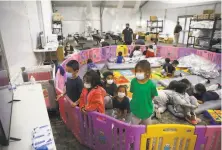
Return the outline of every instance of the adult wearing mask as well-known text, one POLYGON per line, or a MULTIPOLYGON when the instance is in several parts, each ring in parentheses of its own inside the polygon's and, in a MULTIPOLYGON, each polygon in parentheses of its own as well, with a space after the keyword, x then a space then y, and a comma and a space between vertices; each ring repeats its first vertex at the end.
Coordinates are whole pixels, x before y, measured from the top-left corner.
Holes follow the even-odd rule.
POLYGON ((131 45, 132 44, 133 36, 133 31, 130 27, 129 29, 129 22, 128 24, 127 22, 126 27, 122 32, 123 36, 123 40, 126 45, 131 45))
POLYGON ((176 26, 174 30, 174 46, 177 46, 178 44, 180 32, 182 31, 182 28, 179 21, 178 21, 176 26))

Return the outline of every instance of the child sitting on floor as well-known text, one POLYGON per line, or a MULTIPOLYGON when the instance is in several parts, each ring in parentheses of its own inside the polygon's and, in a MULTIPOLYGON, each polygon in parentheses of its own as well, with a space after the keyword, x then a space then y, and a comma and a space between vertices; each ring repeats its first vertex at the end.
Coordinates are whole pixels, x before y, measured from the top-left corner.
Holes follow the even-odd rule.
POLYGON ((92 111, 96 111, 101 113, 105 113, 104 96, 105 98, 106 92, 102 87, 101 80, 100 76, 95 72, 96 71, 90 70, 84 75, 83 79, 84 83, 84 87, 81 94, 79 101, 79 106, 82 112, 92 111))
POLYGON ((131 58, 134 57, 138 57, 142 56, 142 53, 140 49, 140 46, 135 46, 133 51, 131 53, 129 57, 131 58))
POLYGON ((117 109, 117 118, 124 118, 122 119, 126 118, 127 114, 128 113, 130 112, 130 108, 129 99, 127 96, 127 91, 126 86, 122 85, 120 85, 117 89, 117 95, 112 98, 113 104, 113 108, 116 109, 117 109))
POLYGON ((120 64, 124 62, 125 62, 125 60, 123 56, 122 57, 122 52, 118 52, 118 54, 117 58, 116 63, 120 64))
POLYGON ((217 99, 221 98, 221 91, 220 87, 221 88, 220 84, 212 85, 208 87, 210 88, 207 88, 211 90, 208 90, 207 90, 205 86, 203 84, 199 83, 200 84, 196 84, 194 88, 194 95, 196 99, 197 99, 200 104, 205 103, 203 102, 214 100, 219 100, 217 99))
POLYGON ((146 58, 153 57, 155 57, 155 50, 153 49, 153 45, 149 45, 149 46, 146 53, 146 58))
POLYGON ((168 58, 165 59, 165 64, 163 65, 163 69, 161 73, 162 73, 163 76, 169 76, 174 77, 174 72, 175 74, 176 66, 180 63, 176 60, 175 60, 171 63, 170 64, 170 59, 168 58))
POLYGON ((103 87, 106 91, 107 93, 104 99, 105 103, 105 108, 109 109, 112 108, 113 104, 112 106, 112 97, 114 96, 117 89, 117 86, 114 81, 114 76, 112 72, 108 71, 108 72, 103 73, 103 76, 105 80, 103 83, 103 87))

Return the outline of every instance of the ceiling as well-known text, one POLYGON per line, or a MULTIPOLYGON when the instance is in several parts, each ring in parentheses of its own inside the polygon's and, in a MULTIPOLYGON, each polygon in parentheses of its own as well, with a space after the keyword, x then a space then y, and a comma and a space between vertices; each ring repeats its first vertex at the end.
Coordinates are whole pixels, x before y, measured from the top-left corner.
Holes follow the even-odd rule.
MULTIPOLYGON (((86 5, 89 1, 59 1, 55 0, 51 2, 54 7, 67 7, 72 6, 81 7, 85 7, 86 5)), ((92 1, 93 8, 94 7, 98 7, 102 4, 104 5, 102 6, 109 7, 114 7, 116 8, 119 2, 120 1, 92 1)), ((136 1, 124 1, 123 8, 134 8, 134 7, 136 3, 136 1)), ((147 1, 142 1, 141 4, 145 3, 147 1)))

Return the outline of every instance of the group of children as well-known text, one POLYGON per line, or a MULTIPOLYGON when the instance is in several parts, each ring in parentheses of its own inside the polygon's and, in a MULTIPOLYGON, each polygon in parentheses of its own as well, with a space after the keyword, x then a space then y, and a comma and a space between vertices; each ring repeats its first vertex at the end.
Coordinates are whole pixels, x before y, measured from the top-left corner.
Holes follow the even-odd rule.
MULTIPOLYGON (((130 91, 133 95, 132 96, 131 102, 127 96, 127 86, 123 85, 116 86, 114 79, 114 76, 112 72, 107 72, 103 73, 103 79, 101 79, 100 73, 96 65, 89 59, 87 64, 88 70, 83 77, 83 82, 78 75, 79 69, 79 63, 75 60, 71 60, 66 65, 66 72, 67 80, 64 93, 58 97, 58 101, 62 96, 66 95, 73 101, 72 106, 79 106, 82 112, 95 111, 102 113, 105 113, 105 109, 117 109, 116 114, 118 118, 125 118, 128 113, 132 112, 132 124, 151 124, 151 115, 155 112, 157 118, 161 118, 161 114, 168 108, 176 117, 182 117, 192 124, 196 124, 201 121, 195 116, 195 110, 200 103, 204 103, 206 101, 219 99, 221 96, 219 91, 214 92, 207 90, 204 85, 200 83, 194 86, 186 79, 182 79, 181 81, 172 81, 165 90, 157 91, 156 86, 150 78, 151 72, 151 68, 150 63, 146 60, 142 60, 137 63, 135 67, 135 78, 131 80, 130 91)), ((175 68, 179 61, 174 61, 171 64, 169 59, 166 59, 166 63, 163 67, 163 73, 165 76, 174 74, 175 68)), ((214 90, 221 87, 218 85, 214 86, 214 90)), ((212 85, 209 89, 212 90, 212 85)))

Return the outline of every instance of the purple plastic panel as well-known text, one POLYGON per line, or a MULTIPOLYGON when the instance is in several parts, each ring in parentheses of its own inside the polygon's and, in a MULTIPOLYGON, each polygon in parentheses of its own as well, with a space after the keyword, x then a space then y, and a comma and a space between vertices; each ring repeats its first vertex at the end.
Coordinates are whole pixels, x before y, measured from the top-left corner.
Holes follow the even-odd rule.
POLYGON ((206 143, 205 148, 204 150, 221 150, 221 127, 220 125, 216 125, 214 126, 206 126, 206 129, 205 136, 207 139, 206 143))
POLYGON ((217 63, 217 65, 221 70, 221 54, 219 53, 214 53, 214 56, 213 61, 216 65, 217 63))
POLYGON ((95 112, 88 113, 88 114, 91 124, 89 128, 88 135, 91 135, 92 139, 90 141, 93 149, 100 150, 100 149, 109 150, 116 149, 114 150, 121 149, 128 150, 132 149, 135 150, 139 150, 140 148, 140 138, 141 134, 145 133, 145 126, 133 126, 131 125, 102 114, 95 112))
POLYGON ((83 51, 80 51, 78 54, 78 61, 80 65, 82 65, 86 64, 89 57, 89 51, 87 50, 83 51))
POLYGON ((127 45, 128 49, 128 53, 131 54, 132 50, 133 52, 134 46, 132 45, 127 45))
POLYGON ((200 150, 201 149, 201 145, 204 145, 206 142, 207 138, 205 136, 206 126, 196 126, 195 129, 195 133, 197 136, 195 147, 195 150, 200 150))
POLYGON ((197 50, 192 48, 188 48, 180 47, 178 50, 178 58, 190 55, 191 54, 196 54, 197 50))
POLYGON ((110 51, 109 56, 112 57, 116 57, 116 50, 117 46, 116 45, 112 45, 111 47, 110 45, 110 51))
POLYGON ((101 50, 101 60, 106 60, 111 57, 110 49, 111 51, 110 46, 105 46, 107 47, 102 47, 101 50))

